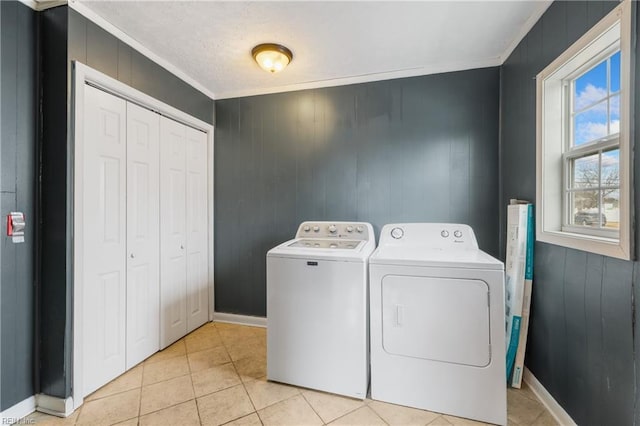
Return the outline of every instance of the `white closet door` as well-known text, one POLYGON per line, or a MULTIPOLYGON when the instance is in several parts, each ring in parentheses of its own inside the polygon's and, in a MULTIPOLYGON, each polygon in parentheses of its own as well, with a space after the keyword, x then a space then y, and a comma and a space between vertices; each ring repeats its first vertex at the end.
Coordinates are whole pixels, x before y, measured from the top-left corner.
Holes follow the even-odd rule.
POLYGON ((125 332, 126 298, 126 101, 92 87, 85 86, 84 157, 82 175, 84 189, 82 194, 83 214, 82 240, 84 261, 81 285, 83 289, 83 392, 89 394, 125 371, 126 336, 125 332))
POLYGON ((160 329, 159 300, 160 295, 159 268, 159 114, 127 102, 127 326, 127 337, 126 368, 130 368, 159 350, 160 329))
POLYGON ((206 133, 187 127, 186 132, 186 165, 187 169, 186 192, 187 261, 187 331, 190 332, 207 322, 208 318, 208 250, 207 243, 208 239, 207 202, 207 137, 206 133))
POLYGON ((185 158, 186 132, 185 126, 167 118, 160 117, 160 188, 161 254, 161 348, 165 347, 187 334, 186 293, 186 226, 185 207, 186 203, 185 188, 186 163, 185 158))

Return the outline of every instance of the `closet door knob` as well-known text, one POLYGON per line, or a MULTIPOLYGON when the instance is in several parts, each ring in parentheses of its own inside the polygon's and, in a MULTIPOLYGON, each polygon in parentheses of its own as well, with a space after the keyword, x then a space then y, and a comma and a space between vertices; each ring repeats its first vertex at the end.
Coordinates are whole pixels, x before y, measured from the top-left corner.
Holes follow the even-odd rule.
POLYGON ((183 250, 184 248, 184 246, 182 245, 180 245, 180 249, 183 250))
POLYGON ((136 257, 135 256, 132 252, 130 255, 130 259, 131 257, 132 259, 136 257))

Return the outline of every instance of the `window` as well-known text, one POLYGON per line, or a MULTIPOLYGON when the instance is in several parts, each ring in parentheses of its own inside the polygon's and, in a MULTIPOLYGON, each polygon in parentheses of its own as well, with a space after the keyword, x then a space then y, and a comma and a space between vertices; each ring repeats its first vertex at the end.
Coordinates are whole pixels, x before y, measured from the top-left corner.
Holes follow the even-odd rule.
POLYGON ((631 225, 630 132, 630 8, 630 1, 624 1, 593 28, 537 76, 537 240, 625 259, 631 259, 631 225))

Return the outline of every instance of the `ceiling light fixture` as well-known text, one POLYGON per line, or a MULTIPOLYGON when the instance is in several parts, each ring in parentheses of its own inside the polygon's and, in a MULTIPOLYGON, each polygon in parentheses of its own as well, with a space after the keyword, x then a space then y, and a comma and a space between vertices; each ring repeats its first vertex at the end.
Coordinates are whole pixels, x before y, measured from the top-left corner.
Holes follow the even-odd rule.
POLYGON ((252 55, 254 59, 261 68, 271 73, 275 73, 284 69, 291 61, 293 57, 291 50, 284 46, 272 43, 266 43, 255 46, 252 50, 252 55))

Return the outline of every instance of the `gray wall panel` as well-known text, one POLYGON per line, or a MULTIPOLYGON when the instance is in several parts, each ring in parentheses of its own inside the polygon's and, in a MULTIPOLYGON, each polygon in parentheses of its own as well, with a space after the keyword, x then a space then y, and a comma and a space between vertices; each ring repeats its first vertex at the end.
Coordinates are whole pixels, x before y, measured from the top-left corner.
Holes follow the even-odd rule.
POLYGON ((299 223, 305 220, 359 220, 372 222, 377 233, 385 223, 411 221, 457 221, 473 225, 483 249, 495 254, 498 250, 497 171, 499 69, 491 68, 455 73, 262 96, 217 101, 215 192, 216 272, 216 311, 263 316, 266 312, 265 256, 268 249, 292 237, 299 223))
MULTIPOLYGON (((100 27, 96 25, 86 25, 86 65, 98 70, 114 78, 118 78, 118 40, 100 27)), ((83 44, 84 40, 80 40, 80 43, 83 44)), ((73 27, 74 20, 71 24, 73 27)), ((70 42, 73 43, 75 39, 70 42)), ((74 56, 69 57, 74 58, 74 56)))
POLYGON ((611 258, 605 258, 603 274, 602 303, 602 328, 604 355, 604 377, 605 385, 603 399, 601 403, 603 410, 607 415, 607 422, 614 424, 633 424, 634 412, 635 390, 633 342, 632 282, 633 272, 633 263, 611 258))
MULTIPOLYGON (((586 352, 580 354, 576 353, 576 357, 584 356, 588 373, 586 390, 587 394, 584 404, 586 408, 585 419, 589 419, 589 423, 596 425, 605 423, 606 416, 601 407, 605 386, 604 363, 604 349, 602 322, 602 304, 604 257, 593 254, 587 254, 587 262, 584 303, 585 307, 585 328, 587 332, 585 342, 586 352)), ((580 399, 574 405, 581 403, 580 399)), ((583 414, 579 412, 573 416, 583 414)))
POLYGON ((587 253, 574 250, 567 250, 565 259, 564 280, 564 304, 567 346, 575 348, 574 350, 567 352, 567 385, 572 391, 574 397, 566 401, 568 411, 580 414, 576 416, 586 418, 588 406, 581 401, 587 400, 588 378, 589 372, 584 354, 587 353, 587 338, 588 332, 585 321, 585 304, 572 302, 576 300, 585 300, 585 291, 587 267, 587 253))
POLYGON ((16 108, 17 98, 17 75, 18 41, 19 35, 18 31, 17 12, 19 5, 16 1, 2 2, 3 7, 2 22, 2 36, 1 45, 3 61, 3 77, 6 82, 2 88, 2 111, 4 124, 1 129, 2 145, 0 146, 2 163, 0 169, 0 192, 15 192, 16 162, 16 156, 17 146, 16 142, 17 134, 17 123, 18 117, 16 108))
POLYGON ((67 243, 67 134, 66 130, 67 116, 67 40, 68 16, 66 7, 57 7, 40 12, 41 31, 42 91, 42 137, 40 154, 42 159, 41 196, 41 248, 40 317, 40 373, 41 393, 63 398, 70 394, 71 384, 70 380, 71 360, 65 353, 71 346, 71 323, 69 273, 67 263, 70 253, 67 243))
MULTIPOLYGON (((578 424, 633 424, 634 411, 636 380, 635 375, 633 314, 634 304, 633 272, 636 262, 625 262, 542 243, 536 243, 532 307, 526 365, 578 424)), ((501 93, 501 145, 502 205, 512 198, 535 199, 535 76, 618 3, 612 2, 579 1, 575 2, 554 2, 502 66, 501 93)), ((504 216, 502 216, 501 231, 502 247, 504 247, 504 216)), ((640 169, 636 159, 635 174, 637 183, 640 169)))
POLYGON ((0 171, 0 217, 3 222, 0 244, 0 411, 7 409, 34 394, 34 279, 34 232, 37 226, 34 210, 36 127, 36 12, 16 1, 0 2, 0 37, 1 41, 0 80, 2 96, 0 154, 1 159, 0 171), (3 234, 5 215, 12 211, 23 211, 27 216, 25 243, 15 244, 3 234))
POLYGON ((118 41, 118 49, 117 70, 118 68, 117 76, 118 80, 128 85, 132 85, 132 48, 126 44, 121 41, 118 41))

